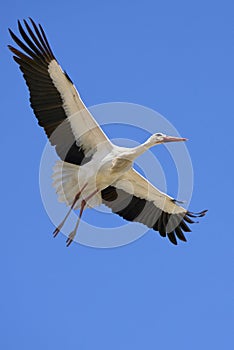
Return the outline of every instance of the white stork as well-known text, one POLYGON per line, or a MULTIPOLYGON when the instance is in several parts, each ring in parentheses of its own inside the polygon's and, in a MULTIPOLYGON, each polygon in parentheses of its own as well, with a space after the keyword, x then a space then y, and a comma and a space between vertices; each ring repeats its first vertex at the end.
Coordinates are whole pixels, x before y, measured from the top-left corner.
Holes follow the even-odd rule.
POLYGON ((168 142, 186 141, 187 139, 169 136, 159 133, 154 134, 142 145, 132 148, 126 148, 117 146, 112 143, 100 128, 82 101, 74 85, 68 75, 60 67, 50 47, 43 28, 30 19, 31 25, 24 20, 26 31, 18 20, 18 28, 23 40, 21 40, 9 29, 12 38, 22 51, 10 46, 8 47, 14 54, 13 58, 19 65, 29 89, 31 106, 38 120, 39 125, 43 127, 51 143, 61 160, 56 163, 53 176, 55 187, 60 200, 70 206, 70 210, 64 219, 54 232, 54 237, 58 234, 72 209, 80 208, 79 218, 75 227, 68 237, 66 243, 68 247, 75 237, 81 216, 86 205, 93 207, 103 203, 115 213, 127 220, 141 223, 159 232, 162 237, 168 237, 173 244, 177 244, 177 238, 186 241, 183 231, 187 232, 191 231, 186 223, 193 223, 192 217, 201 217, 205 215, 206 210, 199 213, 193 213, 178 205, 176 200, 160 191, 139 174, 132 166, 135 159, 152 146, 168 142))

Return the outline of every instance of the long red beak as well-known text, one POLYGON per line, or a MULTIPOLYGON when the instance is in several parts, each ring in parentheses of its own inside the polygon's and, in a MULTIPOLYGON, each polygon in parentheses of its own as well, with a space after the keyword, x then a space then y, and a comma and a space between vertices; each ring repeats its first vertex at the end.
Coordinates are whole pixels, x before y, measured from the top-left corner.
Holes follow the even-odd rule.
POLYGON ((169 142, 175 142, 186 141, 189 139, 185 138, 175 137, 169 136, 165 136, 163 139, 163 141, 164 143, 169 142))

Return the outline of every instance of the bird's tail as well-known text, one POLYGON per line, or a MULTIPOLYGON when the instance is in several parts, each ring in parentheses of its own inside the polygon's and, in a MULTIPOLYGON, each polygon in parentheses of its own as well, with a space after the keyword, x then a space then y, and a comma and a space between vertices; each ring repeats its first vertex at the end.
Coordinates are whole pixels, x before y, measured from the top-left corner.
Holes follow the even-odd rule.
POLYGON ((60 202, 64 202, 69 206, 73 203, 75 195, 79 192, 79 187, 78 176, 79 166, 59 160, 55 164, 53 168, 53 172, 52 176, 53 182, 52 184, 55 189, 58 196, 59 203, 60 202))

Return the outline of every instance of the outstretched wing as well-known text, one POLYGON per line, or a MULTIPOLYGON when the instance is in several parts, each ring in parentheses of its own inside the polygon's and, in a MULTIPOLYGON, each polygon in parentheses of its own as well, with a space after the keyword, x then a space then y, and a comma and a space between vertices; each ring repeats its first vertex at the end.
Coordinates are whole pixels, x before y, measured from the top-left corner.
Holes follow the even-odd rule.
POLYGON ((133 221, 142 223, 156 231, 158 231, 162 237, 168 237, 173 244, 177 244, 177 238, 183 241, 186 241, 183 231, 187 233, 191 231, 187 224, 195 223, 190 217, 201 217, 205 215, 206 210, 199 213, 193 213, 188 211, 176 203, 176 200, 160 191, 149 182, 136 171, 133 169, 129 169, 117 182, 101 191, 103 203, 109 207, 115 213, 129 221, 133 221))
POLYGON ((34 21, 30 18, 31 26, 24 20, 26 31, 18 20, 18 28, 22 38, 21 40, 9 29, 11 36, 21 50, 19 50, 11 46, 8 47, 14 54, 13 58, 18 63, 30 92, 30 99, 31 105, 38 120, 39 125, 43 127, 52 145, 56 146, 56 150, 61 159, 74 164, 80 165, 88 161, 92 156, 98 144, 105 143, 107 148, 112 146, 108 138, 107 138, 83 103, 76 89, 68 75, 62 70, 55 57, 50 47, 44 31, 40 24, 37 26, 34 21))

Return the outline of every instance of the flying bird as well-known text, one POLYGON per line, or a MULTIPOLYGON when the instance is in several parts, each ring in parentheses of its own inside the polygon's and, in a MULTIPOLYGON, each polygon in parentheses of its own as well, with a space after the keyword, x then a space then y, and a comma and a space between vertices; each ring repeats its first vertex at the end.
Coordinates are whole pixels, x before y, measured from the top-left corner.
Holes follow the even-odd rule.
POLYGON ((147 141, 136 147, 130 148, 120 147, 112 143, 99 126, 84 104, 72 81, 66 72, 62 70, 52 51, 42 26, 35 23, 30 17, 29 21, 24 20, 24 27, 18 20, 18 27, 21 38, 17 37, 9 28, 10 35, 19 48, 9 47, 14 59, 19 66, 30 92, 30 103, 40 126, 44 128, 46 134, 60 159, 54 166, 53 183, 60 201, 65 202, 70 208, 62 223, 53 231, 54 238, 59 233, 72 210, 80 209, 78 219, 74 229, 69 235, 66 242, 68 247, 74 239, 85 206, 94 207, 103 203, 115 213, 127 220, 141 223, 158 232, 163 237, 168 237, 173 244, 177 244, 177 240, 186 241, 184 233, 191 231, 188 225, 194 223, 193 218, 205 216, 206 210, 196 213, 190 212, 179 205, 178 201, 159 190, 133 168, 134 160, 151 147, 168 142, 176 142, 187 141, 183 138, 170 136, 160 133, 153 134, 147 141))

